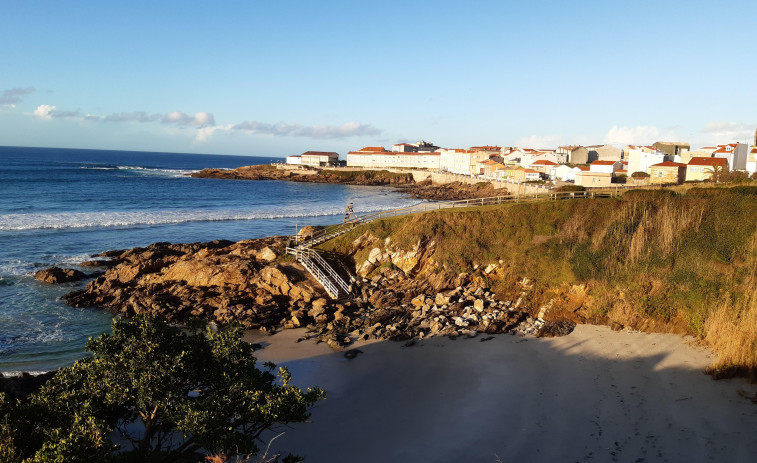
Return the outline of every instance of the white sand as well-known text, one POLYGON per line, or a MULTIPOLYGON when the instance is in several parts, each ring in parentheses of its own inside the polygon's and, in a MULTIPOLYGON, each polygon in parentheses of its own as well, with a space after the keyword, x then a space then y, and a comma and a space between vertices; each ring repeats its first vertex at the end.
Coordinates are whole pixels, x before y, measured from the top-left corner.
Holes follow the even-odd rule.
POLYGON ((432 338, 407 349, 397 342, 379 342, 359 347, 365 353, 350 361, 323 344, 293 343, 302 331, 286 331, 265 340, 272 344, 257 353, 260 359, 287 365, 299 386, 318 385, 326 390, 327 398, 312 410, 311 422, 294 426, 271 446, 305 456, 307 462, 497 462, 496 454, 502 462, 645 461, 757 461, 757 407, 738 393, 755 394, 757 388, 741 380, 714 381, 701 372, 711 361, 709 351, 689 346, 681 337, 610 331, 607 327, 578 326, 574 333, 563 338, 539 339, 502 335, 483 343, 480 338, 451 340, 432 338))

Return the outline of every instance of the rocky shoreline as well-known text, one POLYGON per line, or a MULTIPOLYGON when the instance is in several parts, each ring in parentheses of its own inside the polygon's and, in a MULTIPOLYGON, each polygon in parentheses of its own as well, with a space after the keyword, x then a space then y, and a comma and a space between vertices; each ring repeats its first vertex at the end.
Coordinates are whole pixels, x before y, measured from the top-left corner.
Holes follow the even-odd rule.
MULTIPOLYGON (((433 277, 417 278, 420 268, 432 266, 433 242, 420 245, 413 251, 382 255, 379 249, 354 268, 336 256, 327 256, 339 271, 357 274, 352 297, 346 300, 330 301, 322 288, 301 265, 285 254, 286 236, 236 242, 222 241, 185 244, 155 243, 147 247, 105 252, 96 256, 94 262, 108 268, 84 288, 67 294, 62 298, 69 306, 102 308, 123 316, 146 313, 163 316, 177 323, 185 323, 198 319, 219 324, 240 323, 246 327, 272 333, 282 329, 307 328, 307 335, 299 340, 313 339, 336 348, 348 346, 356 341, 373 339, 402 341, 411 344, 416 340, 437 336, 456 337, 503 333, 550 336, 568 334, 576 324, 571 320, 542 320, 527 303, 530 287, 527 280, 520 282, 518 297, 514 300, 500 299, 487 288, 486 282, 479 274, 435 272, 433 277)), ((376 238, 366 235, 354 243, 354 251, 372 245, 376 238)))
POLYGON ((314 183, 324 183, 375 186, 390 186, 409 194, 414 198, 430 200, 453 200, 470 199, 501 195, 506 195, 507 191, 500 189, 496 189, 490 184, 483 181, 481 185, 457 182, 441 185, 435 185, 429 180, 416 183, 410 173, 397 173, 386 171, 338 171, 326 169, 318 170, 309 170, 277 169, 272 166, 260 165, 258 166, 244 166, 232 170, 218 169, 206 169, 189 175, 195 178, 208 178, 232 180, 277 180, 314 183))

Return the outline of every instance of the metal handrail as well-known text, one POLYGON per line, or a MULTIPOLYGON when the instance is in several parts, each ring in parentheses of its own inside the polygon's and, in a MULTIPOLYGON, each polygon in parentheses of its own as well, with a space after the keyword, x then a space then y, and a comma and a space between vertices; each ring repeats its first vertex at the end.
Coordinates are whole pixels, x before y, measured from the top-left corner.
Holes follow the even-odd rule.
POLYGON ((339 296, 339 290, 313 262, 308 258, 304 256, 300 256, 298 261, 303 264, 324 287, 327 292, 332 298, 337 299, 339 296))
POLYGON ((351 292, 351 288, 349 286, 333 268, 313 249, 309 249, 309 255, 308 257, 313 259, 332 277, 333 281, 337 283, 344 291, 344 292, 349 294, 351 292))

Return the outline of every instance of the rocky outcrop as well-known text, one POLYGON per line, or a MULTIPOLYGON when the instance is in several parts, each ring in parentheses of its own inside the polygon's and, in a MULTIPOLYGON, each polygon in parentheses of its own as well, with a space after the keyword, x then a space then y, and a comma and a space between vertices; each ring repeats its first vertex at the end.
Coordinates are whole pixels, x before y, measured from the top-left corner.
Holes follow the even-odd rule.
POLYGON ((443 200, 459 200, 490 197, 497 196, 506 196, 510 194, 507 189, 495 189, 490 182, 481 182, 478 184, 470 184, 459 182, 435 185, 430 180, 426 180, 417 184, 405 187, 404 190, 415 198, 440 201, 443 200))
POLYGON ((126 316, 144 313, 161 315, 178 322, 199 318, 222 324, 238 322, 246 326, 271 330, 308 327, 308 338, 315 338, 336 348, 346 346, 359 339, 417 340, 435 336, 474 336, 478 334, 511 333, 552 336, 568 333, 574 325, 563 319, 572 306, 569 298, 557 305, 539 309, 529 304, 532 283, 522 280, 511 297, 498 296, 489 289, 489 283, 501 277, 498 264, 474 265, 470 272, 453 273, 435 261, 437 246, 432 239, 423 239, 406 248, 395 245, 390 238, 381 239, 367 232, 354 240, 340 265, 352 259, 354 268, 349 272, 357 275, 353 293, 348 300, 328 300, 322 287, 298 264, 284 254, 285 238, 184 244, 156 243, 148 247, 108 253, 98 256, 112 259, 112 267, 82 290, 71 292, 63 298, 68 304, 78 307, 102 307, 126 316), (549 318, 554 313, 562 319, 549 318))
POLYGON ((397 173, 386 171, 321 169, 314 170, 308 169, 278 169, 274 166, 264 165, 255 166, 245 166, 234 169, 206 169, 190 174, 192 177, 240 180, 281 180, 317 183, 330 183, 360 185, 404 185, 415 184, 412 174, 397 173))
POLYGON ((200 318, 220 323, 239 322, 250 327, 275 327, 297 314, 304 320, 311 302, 323 296, 323 291, 297 263, 282 260, 285 238, 270 238, 259 240, 248 240, 235 243, 227 241, 185 244, 156 243, 145 248, 134 248, 112 257, 114 265, 84 289, 67 294, 63 300, 74 307, 102 307, 123 315, 146 313, 165 316, 171 320, 182 321, 192 318, 200 318))
POLYGON ((39 271, 34 274, 34 278, 45 283, 54 284, 80 281, 90 276, 85 273, 74 269, 67 269, 56 267, 52 267, 47 269, 39 271))

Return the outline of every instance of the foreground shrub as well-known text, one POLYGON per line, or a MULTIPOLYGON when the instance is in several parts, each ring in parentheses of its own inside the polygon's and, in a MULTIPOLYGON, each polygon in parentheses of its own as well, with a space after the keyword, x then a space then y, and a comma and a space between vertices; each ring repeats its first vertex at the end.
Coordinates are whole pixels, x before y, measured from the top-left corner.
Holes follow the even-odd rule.
POLYGON ((304 391, 291 385, 289 372, 282 367, 273 375, 274 364, 266 364, 263 369, 257 368, 252 346, 241 340, 241 330, 233 329, 216 333, 186 332, 167 325, 165 321, 146 317, 113 321, 113 332, 88 341, 86 348, 94 355, 59 371, 39 392, 33 394, 24 402, 8 403, 0 398, 0 454, 9 462, 33 461, 199 461, 201 454, 207 452, 232 456, 256 454, 260 443, 281 425, 305 421, 309 416, 308 409, 325 395, 318 387, 304 391))
POLYGON ((569 192, 584 191, 587 189, 583 186, 577 185, 564 185, 560 187, 555 191, 562 192, 569 192))

